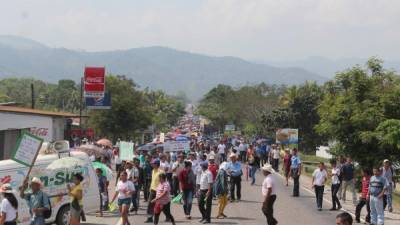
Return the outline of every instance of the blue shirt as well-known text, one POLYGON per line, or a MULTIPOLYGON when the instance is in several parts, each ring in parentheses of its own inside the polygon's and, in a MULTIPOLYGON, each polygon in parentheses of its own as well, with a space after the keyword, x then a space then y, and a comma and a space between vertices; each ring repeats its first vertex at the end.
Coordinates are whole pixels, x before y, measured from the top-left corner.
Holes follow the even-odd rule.
POLYGON ((297 155, 295 156, 294 154, 291 159, 291 167, 292 169, 296 169, 299 168, 299 167, 301 163, 300 157, 297 155))
POLYGON ((376 197, 377 196, 382 192, 384 188, 387 188, 387 182, 386 178, 385 178, 381 176, 373 176, 370 178, 369 191, 371 195, 376 197))
MULTIPOLYGON (((50 209, 48 196, 43 192, 41 190, 34 193, 26 193, 24 197, 26 201, 29 208, 30 213, 32 216, 32 209, 37 208, 45 208, 50 209)), ((36 216, 42 216, 42 215, 41 211, 40 213, 36 213, 36 216)))
POLYGON ((241 165, 239 161, 234 162, 236 163, 229 162, 228 165, 228 170, 232 171, 231 172, 231 175, 234 177, 241 176, 242 174, 241 165))

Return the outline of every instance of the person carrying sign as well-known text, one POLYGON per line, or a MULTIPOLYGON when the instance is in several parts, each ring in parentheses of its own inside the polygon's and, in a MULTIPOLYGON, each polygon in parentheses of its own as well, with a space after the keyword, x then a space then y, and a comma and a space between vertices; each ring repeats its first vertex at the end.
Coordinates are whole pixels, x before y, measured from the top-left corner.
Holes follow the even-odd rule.
POLYGON ((30 188, 31 186, 31 192, 27 193, 25 193, 26 188, 27 190, 28 184, 28 179, 25 179, 21 187, 19 188, 20 192, 20 196, 21 198, 26 200, 29 210, 31 217, 31 221, 30 225, 45 225, 45 213, 50 210, 50 204, 49 200, 48 195, 41 190, 42 184, 39 178, 35 177, 33 179, 32 177, 30 188))

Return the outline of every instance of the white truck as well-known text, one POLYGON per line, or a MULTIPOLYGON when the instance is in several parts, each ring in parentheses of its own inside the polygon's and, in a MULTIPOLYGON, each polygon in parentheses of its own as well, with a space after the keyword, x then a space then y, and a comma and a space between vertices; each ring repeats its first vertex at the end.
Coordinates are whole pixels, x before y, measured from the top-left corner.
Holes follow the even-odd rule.
MULTIPOLYGON (((99 209, 99 193, 96 174, 86 153, 80 152, 70 152, 70 156, 79 158, 85 161, 85 165, 74 168, 68 168, 56 170, 49 170, 45 168, 60 157, 58 153, 50 154, 39 154, 31 173, 30 178, 35 177, 40 178, 43 184, 43 191, 49 195, 52 210, 52 214, 50 218, 46 220, 46 223, 55 223, 58 225, 69 225, 69 205, 70 201, 67 192, 66 184, 71 182, 72 176, 75 173, 81 173, 84 177, 84 181, 82 182, 83 192, 83 200, 84 210, 87 212, 99 209)), ((19 224, 30 224, 30 219, 29 210, 26 201, 20 198, 18 192, 18 188, 22 183, 27 174, 28 168, 12 160, 2 160, 0 163, 0 185, 6 183, 10 183, 13 188, 14 193, 18 200, 19 205, 18 220, 19 224)))

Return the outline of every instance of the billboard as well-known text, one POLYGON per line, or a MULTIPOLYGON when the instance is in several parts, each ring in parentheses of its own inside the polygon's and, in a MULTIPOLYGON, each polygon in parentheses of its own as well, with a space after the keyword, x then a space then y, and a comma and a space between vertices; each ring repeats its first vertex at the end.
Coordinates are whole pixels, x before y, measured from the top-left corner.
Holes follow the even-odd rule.
POLYGON ((235 125, 233 124, 229 124, 225 125, 225 131, 235 131, 235 125))
POLYGON ((111 97, 110 93, 106 92, 103 97, 86 97, 85 100, 86 107, 89 109, 110 109, 111 107, 111 97))
POLYGON ((189 141, 168 141, 164 143, 164 152, 175 152, 180 151, 189 152, 190 150, 190 145, 189 141))
POLYGON ((104 96, 105 86, 105 67, 85 67, 84 76, 84 93, 85 97, 102 97, 104 96))
POLYGON ((283 129, 278 129, 276 132, 276 143, 281 144, 298 144, 298 129, 285 128, 283 129))

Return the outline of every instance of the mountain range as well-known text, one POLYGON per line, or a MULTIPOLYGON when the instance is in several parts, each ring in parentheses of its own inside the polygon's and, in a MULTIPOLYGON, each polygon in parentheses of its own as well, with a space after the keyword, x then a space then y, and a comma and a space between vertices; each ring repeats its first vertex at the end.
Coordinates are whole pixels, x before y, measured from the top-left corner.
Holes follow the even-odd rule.
POLYGON ((105 66, 107 73, 125 75, 134 80, 141 88, 148 87, 152 89, 161 89, 172 95, 184 91, 191 100, 199 100, 206 92, 220 83, 230 85, 235 87, 246 84, 254 84, 262 82, 270 84, 284 84, 288 85, 304 83, 306 81, 326 82, 327 78, 299 67, 281 67, 247 61, 236 57, 216 57, 181 51, 163 47, 146 47, 112 51, 92 52, 49 47, 44 44, 25 38, 14 36, 0 36, 0 78, 11 77, 32 77, 50 82, 56 82, 61 79, 72 79, 78 81, 82 77, 84 66, 105 66))

